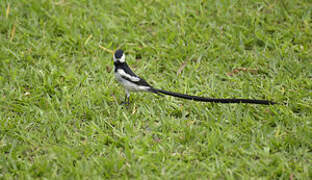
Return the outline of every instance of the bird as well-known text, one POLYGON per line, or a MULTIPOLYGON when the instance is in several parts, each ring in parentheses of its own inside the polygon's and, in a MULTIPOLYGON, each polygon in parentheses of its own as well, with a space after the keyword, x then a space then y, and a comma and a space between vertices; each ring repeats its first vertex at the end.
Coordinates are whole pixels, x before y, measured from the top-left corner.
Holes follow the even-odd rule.
MULTIPOLYGON (((157 94, 162 96, 167 95, 179 98, 190 100, 203 102, 220 103, 241 103, 256 104, 269 105, 278 104, 275 102, 266 100, 248 99, 239 99, 233 98, 235 99, 212 98, 204 97, 178 93, 155 88, 149 84, 146 80, 140 77, 133 72, 129 66, 126 61, 126 55, 122 49, 119 49, 114 52, 110 51, 113 55, 114 67, 114 72, 116 80, 125 88, 125 100, 123 103, 130 105, 130 92, 149 92, 157 94)), ((103 49, 109 51, 109 50, 100 46, 103 49)))

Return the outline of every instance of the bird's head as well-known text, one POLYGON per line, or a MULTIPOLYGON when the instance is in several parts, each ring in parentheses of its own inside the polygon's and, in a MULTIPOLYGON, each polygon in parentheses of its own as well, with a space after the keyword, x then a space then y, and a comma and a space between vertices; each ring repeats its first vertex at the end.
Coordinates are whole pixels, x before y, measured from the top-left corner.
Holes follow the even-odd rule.
POLYGON ((113 56, 114 62, 118 62, 123 63, 125 62, 125 55, 123 51, 124 50, 119 49, 117 50, 116 50, 113 56))

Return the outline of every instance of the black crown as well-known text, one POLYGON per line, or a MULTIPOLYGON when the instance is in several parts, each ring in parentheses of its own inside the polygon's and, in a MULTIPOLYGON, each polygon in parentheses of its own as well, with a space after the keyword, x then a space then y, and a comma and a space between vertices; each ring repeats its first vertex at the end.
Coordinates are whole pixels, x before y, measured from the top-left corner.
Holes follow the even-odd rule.
POLYGON ((115 52, 114 56, 116 56, 114 57, 118 59, 121 58, 123 54, 123 50, 119 49, 115 52))

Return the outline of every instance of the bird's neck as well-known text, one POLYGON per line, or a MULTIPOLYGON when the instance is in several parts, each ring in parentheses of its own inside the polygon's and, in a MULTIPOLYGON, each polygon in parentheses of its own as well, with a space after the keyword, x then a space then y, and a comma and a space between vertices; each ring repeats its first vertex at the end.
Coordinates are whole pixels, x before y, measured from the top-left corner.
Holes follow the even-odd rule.
POLYGON ((127 63, 125 62, 115 61, 114 64, 116 66, 120 66, 127 65, 127 63))
POLYGON ((128 66, 126 62, 123 62, 117 61, 115 62, 114 63, 115 71, 117 71, 117 69, 127 67, 128 66))

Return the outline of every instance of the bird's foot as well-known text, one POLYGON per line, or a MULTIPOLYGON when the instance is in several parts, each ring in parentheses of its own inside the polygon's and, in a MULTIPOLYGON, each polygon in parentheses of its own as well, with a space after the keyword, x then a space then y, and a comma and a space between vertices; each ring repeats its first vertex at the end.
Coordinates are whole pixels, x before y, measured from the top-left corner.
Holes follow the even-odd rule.
POLYGON ((122 101, 120 105, 124 105, 128 108, 130 104, 130 102, 128 101, 123 101, 123 103, 122 101))

